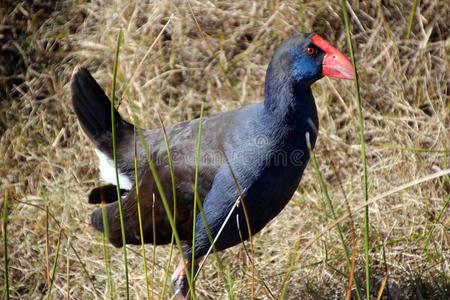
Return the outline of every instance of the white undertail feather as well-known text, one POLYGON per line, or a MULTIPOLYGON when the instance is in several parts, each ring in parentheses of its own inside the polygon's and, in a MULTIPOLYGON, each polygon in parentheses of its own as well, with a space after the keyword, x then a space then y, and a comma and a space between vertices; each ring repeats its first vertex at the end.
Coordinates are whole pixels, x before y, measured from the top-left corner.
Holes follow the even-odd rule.
MULTIPOLYGON (((99 163, 100 175, 103 181, 117 186, 115 171, 114 164, 113 160, 109 159, 104 153, 97 149, 94 149, 99 159, 99 163)), ((120 188, 130 190, 133 185, 129 178, 119 172, 119 178, 120 188)))

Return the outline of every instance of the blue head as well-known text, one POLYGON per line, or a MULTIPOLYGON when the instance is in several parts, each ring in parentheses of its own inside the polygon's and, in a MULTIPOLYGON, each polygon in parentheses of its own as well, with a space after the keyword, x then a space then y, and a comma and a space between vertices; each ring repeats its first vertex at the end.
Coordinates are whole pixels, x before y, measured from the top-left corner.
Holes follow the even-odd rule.
POLYGON ((272 111, 278 105, 282 105, 297 98, 294 93, 298 95, 308 91, 311 84, 324 76, 328 76, 346 79, 354 79, 353 67, 351 63, 343 54, 333 47, 325 40, 317 34, 311 33, 295 35, 285 40, 279 45, 274 54, 268 68, 265 81, 266 105, 271 107, 272 111))
POLYGON ((271 84, 271 81, 288 83, 291 85, 296 85, 309 86, 315 81, 322 77, 322 62, 325 55, 325 52, 312 43, 311 37, 315 34, 299 34, 291 37, 283 41, 276 50, 273 56, 267 71, 266 80, 266 89, 268 84, 271 84))

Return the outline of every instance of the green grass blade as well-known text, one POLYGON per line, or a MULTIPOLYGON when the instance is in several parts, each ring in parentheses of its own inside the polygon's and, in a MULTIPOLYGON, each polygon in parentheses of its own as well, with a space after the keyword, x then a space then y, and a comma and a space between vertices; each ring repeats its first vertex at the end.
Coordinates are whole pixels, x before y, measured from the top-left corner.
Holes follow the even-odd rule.
POLYGON ((406 40, 409 40, 411 34, 414 17, 417 5, 418 0, 414 0, 410 13, 408 25, 406 36, 406 40))
MULTIPOLYGON (((323 196, 323 202, 326 202, 331 212, 332 217, 336 227, 342 247, 343 247, 349 273, 349 277, 351 276, 352 264, 347 246, 346 246, 344 237, 339 223, 336 223, 337 217, 332 203, 328 193, 328 190, 322 176, 315 156, 311 148, 309 140, 309 136, 307 136, 307 143, 311 160, 313 164, 314 169, 318 178, 321 192, 323 196)), ((294 251, 291 257, 290 267, 286 273, 284 281, 280 295, 280 299, 284 299, 287 291, 288 284, 291 274, 295 270, 294 264, 297 257, 300 244, 300 240, 298 240, 295 246, 294 251)), ((361 293, 359 285, 355 277, 354 280, 358 299, 361 299, 361 293)))
POLYGON ((365 147, 364 121, 362 113, 362 106, 360 93, 358 76, 351 35, 349 27, 349 23, 345 0, 342 0, 342 7, 345 26, 351 58, 355 75, 355 86, 357 98, 358 106, 358 114, 360 131, 361 151, 362 160, 363 168, 363 180, 364 196, 364 200, 366 204, 364 214, 364 239, 365 261, 366 287, 366 295, 367 299, 370 299, 370 272, 369 268, 370 264, 369 249, 370 249, 369 238, 369 218, 368 197, 367 174, 366 154, 365 147))
MULTIPOLYGON (((330 198, 327 187, 320 171, 317 160, 310 146, 308 136, 307 143, 309 150, 310 155, 313 166, 319 181, 320 189, 322 193, 324 199, 325 199, 331 213, 333 220, 335 222, 338 218, 335 212, 334 207, 330 198)), ((352 268, 352 264, 349 252, 347 247, 345 243, 345 239, 340 225, 337 222, 336 226, 341 244, 344 250, 344 254, 346 259, 348 269, 350 274, 352 268)), ((361 299, 361 293, 360 289, 359 284, 356 277, 354 279, 356 290, 358 300, 361 299)), ((351 276, 351 274, 348 275, 351 276)))
POLYGON ((46 263, 46 267, 47 283, 49 287, 50 285, 50 276, 49 249, 49 212, 48 203, 47 201, 46 208, 46 215, 45 222, 46 220, 45 237, 45 251, 46 263))
MULTIPOLYGON (((164 137, 169 158, 169 166, 171 166, 172 187, 174 196, 174 214, 172 215, 166 198, 155 167, 149 152, 148 146, 142 133, 142 130, 139 125, 139 120, 137 117, 135 107, 127 87, 125 87, 126 99, 130 107, 132 117, 147 159, 152 174, 161 197, 162 202, 170 223, 175 241, 176 244, 183 262, 186 274, 190 274, 184 258, 180 240, 176 229, 175 222, 176 211, 175 184, 173 170, 173 164, 171 159, 169 146, 164 126, 163 127, 164 137)), ((212 248, 222 276, 224 280, 228 294, 231 299, 234 299, 233 293, 231 288, 232 284, 226 280, 226 276, 223 270, 223 265, 220 260, 218 253, 214 245, 212 248)), ((198 198, 197 206, 198 206, 204 222, 207 233, 211 243, 213 240, 202 207, 201 202, 198 198)), ((187 276, 189 287, 192 288, 192 284, 190 276, 187 276)), ((165 276, 165 282, 163 286, 163 294, 165 291, 165 285, 167 281, 167 276, 165 276)), ((172 247, 171 250, 168 263, 169 266, 172 252, 172 247)), ((199 275, 200 267, 196 274, 199 275)), ((126 86, 126 82, 124 79, 124 83, 126 86)))
POLYGON ((114 114, 115 108, 114 104, 115 102, 115 94, 117 73, 119 54, 120 47, 123 33, 121 29, 118 34, 113 71, 112 91, 111 100, 111 117, 112 127, 113 149, 113 156, 115 172, 116 180, 117 186, 116 184, 117 191, 120 221, 122 237, 123 251, 125 272, 126 288, 126 299, 129 300, 129 279, 128 270, 127 255, 125 233, 123 214, 123 210, 122 199, 120 195, 120 185, 118 172, 117 159, 117 151, 116 147, 117 143, 116 138, 116 130, 114 114))
POLYGON ((50 284, 47 296, 47 300, 49 300, 51 296, 51 293, 54 281, 56 270, 57 263, 59 255, 61 238, 62 234, 62 230, 60 230, 58 239, 57 243, 57 247, 55 260, 53 264, 52 273, 51 277, 50 284))
MULTIPOLYGON (((176 188, 174 171, 173 166, 173 162, 171 154, 170 147, 167 134, 161 115, 158 110, 158 115, 163 133, 166 149, 168 157, 170 173, 171 174, 173 205, 173 216, 176 221, 176 188)), ((174 233, 172 233, 169 255, 167 263, 166 268, 161 295, 161 299, 164 299, 168 278, 170 266, 173 254, 174 237, 174 233)))
MULTIPOLYGON (((137 199, 138 217, 140 233, 141 243, 142 256, 143 260, 145 277, 146 291, 147 295, 147 299, 153 299, 153 297, 150 297, 149 285, 148 274, 147 262, 146 259, 145 244, 143 232, 142 219, 141 206, 139 190, 139 183, 137 161, 136 137, 135 132, 134 131, 134 161, 135 179, 136 195, 137 199)), ((152 291, 153 293, 153 288, 152 291)))
POLYGON ((66 249, 66 288, 67 292, 66 297, 67 300, 70 300, 70 258, 69 254, 70 248, 70 237, 67 241, 66 249))
MULTIPOLYGON (((199 122, 199 126, 197 146, 196 159, 195 179, 194 186, 194 216, 193 223, 194 221, 193 232, 193 238, 192 249, 195 249, 195 236, 196 210, 197 205, 198 207, 209 239, 211 244, 213 244, 213 237, 211 233, 207 221, 205 213, 204 215, 203 207, 198 194, 198 178, 200 155, 200 148, 202 127, 203 113, 203 105, 202 103, 199 122)), ((216 249, 213 245, 213 251, 215 255, 215 258, 218 264, 219 269, 222 279, 225 284, 229 298, 233 299, 234 297, 231 289, 230 282, 224 271, 224 268, 216 249)), ((196 274, 194 274, 194 264, 192 264, 191 276, 194 283, 198 273, 199 275, 200 267, 196 274)), ((195 254, 193 250, 192 257, 193 262, 195 258, 195 254)))
MULTIPOLYGON (((126 99, 131 111, 131 115, 133 119, 135 126, 139 136, 139 139, 143 148, 147 162, 153 177, 159 193, 167 216, 174 236, 177 247, 184 265, 185 271, 187 275, 189 272, 186 262, 184 258, 183 250, 181 242, 176 227, 175 220, 174 216, 170 210, 170 206, 169 205, 157 173, 156 168, 150 155, 149 148, 144 138, 142 130, 140 126, 140 122, 137 116, 135 107, 131 96, 130 95, 127 87, 125 87, 126 99)), ((188 283, 191 288, 192 285, 190 276, 187 276, 188 283)), ((126 81, 123 82, 126 84, 126 81)))
MULTIPOLYGON (((192 245, 192 257, 191 272, 190 277, 191 275, 191 281, 194 282, 195 270, 195 245, 196 227, 197 203, 199 202, 198 189, 198 173, 199 169, 200 151, 201 137, 204 106, 202 102, 200 113, 198 132, 197 146, 196 155, 196 166, 195 170, 194 189, 194 201, 193 214, 192 245)), ((194 289, 191 289, 191 294, 194 298, 194 289)))
POLYGON ((153 197, 152 208, 152 226, 153 242, 153 246, 152 265, 152 269, 151 288, 152 288, 151 299, 153 299, 154 291, 154 279, 155 275, 156 257, 156 228, 155 219, 156 221, 155 214, 155 195, 153 192, 152 199, 153 197))
POLYGON ((301 239, 298 239, 295 245, 294 250, 291 256, 290 265, 281 285, 281 290, 279 291, 280 297, 281 300, 283 300, 287 291, 289 280, 291 276, 291 274, 295 269, 294 265, 297 257, 298 255, 298 251, 300 247, 301 239))
MULTIPOLYGON (((187 275, 189 273, 184 256, 181 242, 176 228, 174 216, 170 210, 170 206, 169 205, 157 173, 156 168, 150 155, 149 148, 143 134, 142 130, 140 126, 140 122, 137 116, 136 112, 136 108, 130 94, 125 80, 122 80, 125 85, 126 100, 129 106, 134 123, 139 136, 140 141, 149 167, 151 172, 163 204, 164 209, 168 218, 175 240, 177 247, 184 265, 184 268, 187 275)), ((191 288, 192 285, 190 276, 187 276, 188 283, 191 288)))
MULTIPOLYGON (((138 127, 138 130, 141 142, 143 145, 148 163, 157 187, 161 197, 162 202, 170 223, 173 233, 174 231, 175 239, 176 243, 183 261, 184 266, 186 274, 189 274, 189 269, 188 271, 187 265, 184 259, 184 255, 182 247, 181 241, 176 228, 175 219, 174 219, 167 200, 165 196, 163 188, 161 183, 154 164, 151 157, 145 140, 141 130, 138 127)), ((187 276, 188 284, 191 289, 192 287, 192 282, 190 276, 187 276)))
MULTIPOLYGON (((139 125, 140 123, 138 117, 137 119, 136 110, 134 104, 129 95, 127 95, 127 102, 129 105, 134 123, 140 139, 149 167, 160 195, 161 199, 163 205, 171 227, 175 237, 175 241, 184 265, 184 267, 186 274, 190 274, 184 257, 181 241, 176 228, 175 220, 171 211, 160 180, 158 175, 153 161, 150 155, 149 149, 144 137, 142 130, 139 125)), ((191 277, 187 275, 187 279, 189 287, 192 287, 191 277)))
POLYGON ((429 242, 431 238, 432 233, 435 227, 435 224, 437 224, 442 216, 446 210, 446 209, 448 206, 450 198, 450 195, 445 202, 443 206, 435 220, 432 225, 427 235, 427 237, 425 241, 424 246, 422 250, 423 254, 425 252, 428 246, 429 242))
MULTIPOLYGON (((205 224, 205 228, 208 236, 209 241, 211 245, 210 248, 200 264, 196 274, 195 273, 194 281, 198 276, 211 250, 212 250, 217 263, 219 268, 219 272, 225 285, 229 299, 234 299, 234 296, 232 288, 233 283, 231 277, 226 274, 224 267, 221 261, 217 250, 215 246, 215 241, 219 236, 221 232, 222 228, 221 228, 214 239, 212 236, 202 204, 198 196, 197 198, 197 203, 196 203, 199 208, 203 223, 205 224)), ((229 214, 230 215, 236 206, 240 198, 239 197, 235 204, 231 210, 229 214)), ((227 160, 228 161, 222 146, 220 149, 227 160)), ((229 216, 227 216, 222 227, 223 227, 228 220, 229 216)), ((237 191, 240 191, 239 186, 237 191)), ((231 173, 232 171, 230 167, 231 173)))
POLYGON ((9 272, 8 267, 9 267, 8 254, 8 247, 7 249, 8 243, 7 231, 8 213, 7 207, 8 195, 8 191, 9 190, 5 189, 5 196, 3 204, 3 246, 4 252, 3 254, 4 258, 5 280, 5 299, 9 300, 10 298, 9 276, 9 272))

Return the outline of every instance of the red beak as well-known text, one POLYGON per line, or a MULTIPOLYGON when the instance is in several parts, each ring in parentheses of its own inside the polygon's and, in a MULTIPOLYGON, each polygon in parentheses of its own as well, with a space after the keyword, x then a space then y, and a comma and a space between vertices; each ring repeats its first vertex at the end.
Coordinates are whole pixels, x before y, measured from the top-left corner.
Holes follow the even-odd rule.
POLYGON ((322 65, 322 76, 326 76, 344 79, 354 80, 355 76, 352 63, 339 51, 335 48, 319 35, 312 36, 312 42, 318 47, 326 53, 322 65))

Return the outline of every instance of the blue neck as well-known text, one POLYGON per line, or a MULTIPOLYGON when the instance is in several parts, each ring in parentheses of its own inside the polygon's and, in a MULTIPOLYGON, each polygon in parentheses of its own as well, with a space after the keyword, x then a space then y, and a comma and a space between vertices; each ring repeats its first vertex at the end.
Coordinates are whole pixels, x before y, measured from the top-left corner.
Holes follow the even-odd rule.
POLYGON ((311 121, 315 128, 311 133, 315 136, 314 132, 318 129, 318 122, 316 106, 309 83, 304 85, 298 82, 295 82, 291 77, 280 75, 274 76, 269 67, 266 77, 265 86, 265 97, 264 106, 267 113, 273 117, 278 126, 289 127, 291 128, 300 126, 306 130, 310 127, 311 121))

